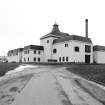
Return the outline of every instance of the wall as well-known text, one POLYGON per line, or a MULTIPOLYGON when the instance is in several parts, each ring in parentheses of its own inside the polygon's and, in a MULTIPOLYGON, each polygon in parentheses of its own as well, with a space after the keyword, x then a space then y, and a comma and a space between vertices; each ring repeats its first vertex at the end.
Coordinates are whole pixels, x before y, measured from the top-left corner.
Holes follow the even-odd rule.
POLYGON ((69 61, 67 62, 85 62, 85 54, 90 55, 91 55, 91 61, 90 61, 92 64, 93 60, 93 45, 90 43, 83 42, 77 41, 76 41, 72 40, 74 41, 70 41, 59 43, 57 43, 53 45, 53 50, 54 48, 57 49, 57 53, 55 54, 53 54, 53 59, 57 59, 57 61, 59 61, 59 57, 69 57, 69 61), (85 45, 91 45, 91 53, 85 53, 85 45), (75 52, 74 49, 75 46, 78 46, 79 48, 79 52, 75 52), (68 47, 65 47, 65 44, 68 44, 68 47))
POLYGON ((105 63, 105 51, 94 51, 93 54, 94 62, 99 63, 105 63))
POLYGON ((44 62, 48 62, 48 59, 52 59, 52 44, 54 39, 58 39, 53 37, 47 37, 49 38, 41 39, 40 41, 40 45, 43 46, 44 46, 44 62), (46 42, 49 40, 49 43, 46 42))
POLYGON ((34 54, 34 50, 30 49, 29 52, 29 54, 24 54, 24 50, 22 54, 23 55, 22 58, 22 62, 34 62, 38 62, 38 58, 40 58, 40 62, 43 62, 44 61, 43 56, 43 51, 41 50, 36 50, 36 54, 34 54), (38 54, 38 51, 40 51, 40 54, 38 54), (36 61, 34 61, 34 58, 36 58, 36 61), (24 57, 25 59, 27 61, 24 61, 24 57), (29 57, 29 61, 28 60, 29 57))
POLYGON ((12 56, 8 56, 7 58, 8 62, 18 62, 22 61, 22 52, 18 52, 18 55, 14 55, 14 57, 12 53, 12 56))

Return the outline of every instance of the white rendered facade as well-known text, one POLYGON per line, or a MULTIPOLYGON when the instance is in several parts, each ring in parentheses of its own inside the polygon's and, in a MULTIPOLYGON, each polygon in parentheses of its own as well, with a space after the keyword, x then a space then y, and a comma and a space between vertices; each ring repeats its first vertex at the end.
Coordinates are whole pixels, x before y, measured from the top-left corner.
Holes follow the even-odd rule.
POLYGON ((90 63, 93 63, 93 48, 92 50, 93 46, 91 43, 82 42, 73 40, 70 40, 72 41, 68 41, 59 43, 53 45, 53 49, 56 49, 58 51, 55 53, 53 53, 53 59, 57 59, 57 62, 78 62, 85 63, 85 55, 90 55, 90 63), (85 45, 87 45, 91 47, 91 52, 87 53, 86 51, 85 53, 85 45), (79 51, 75 51, 75 47, 78 47, 79 49, 79 51), (67 45, 66 47, 64 46, 67 45))
POLYGON ((25 46, 22 51, 18 51, 17 49, 17 52, 13 50, 12 52, 12 50, 8 52, 8 62, 58 62, 58 63, 62 62, 66 62, 83 63, 94 63, 92 62, 101 63, 105 63, 105 47, 103 46, 98 46, 98 50, 97 51, 97 46, 95 50, 92 49, 94 48, 92 42, 90 38, 88 38, 88 34, 86 34, 86 37, 79 36, 75 35, 70 35, 66 33, 60 32, 60 31, 57 24, 54 24, 53 27, 52 31, 48 34, 40 38, 40 46, 34 45, 25 46))
POLYGON ((8 62, 22 62, 22 51, 18 51, 20 50, 19 49, 15 50, 8 52, 8 54, 7 58, 8 62))
POLYGON ((49 38, 41 39, 40 40, 40 45, 44 47, 44 55, 43 56, 44 62, 48 62, 49 59, 53 59, 52 56, 52 52, 53 44, 53 40, 58 39, 55 37, 47 37, 49 38))
POLYGON ((44 62, 49 62, 49 60, 52 61, 50 60, 57 62, 77 62, 86 63, 86 62, 89 63, 93 63, 93 45, 90 38, 84 37, 73 35, 69 35, 66 33, 64 33, 60 32, 57 24, 55 24, 52 31, 48 34, 44 36, 40 39, 40 45, 44 47, 44 62), (89 46, 90 48, 90 52, 85 52, 85 45, 89 46), (78 47, 79 49, 79 51, 78 52, 74 51, 75 47, 78 47), (86 57, 88 56, 89 60, 88 58, 89 61, 87 62, 86 57), (56 50, 56 53, 53 52, 53 50, 56 50), (56 39, 56 43, 54 43, 55 41, 56 39), (67 45, 65 48, 65 44, 67 45))
POLYGON ((105 65, 105 46, 101 46, 97 45, 93 47, 94 52, 93 53, 93 57, 94 63, 104 63, 105 65))
POLYGON ((95 64, 96 63, 105 63, 105 51, 94 51, 93 56, 95 64))
POLYGON ((22 61, 23 62, 43 62, 43 51, 41 50, 27 49, 29 50, 23 50, 22 54, 23 52, 22 56, 23 54, 22 61), (28 51, 28 53, 25 53, 25 51, 28 51))

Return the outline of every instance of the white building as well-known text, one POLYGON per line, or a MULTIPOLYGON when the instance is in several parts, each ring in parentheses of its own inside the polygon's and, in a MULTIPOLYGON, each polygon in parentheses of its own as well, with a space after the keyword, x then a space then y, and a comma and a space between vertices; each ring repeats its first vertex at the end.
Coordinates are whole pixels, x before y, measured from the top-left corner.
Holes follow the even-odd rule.
POLYGON ((68 36, 70 36, 66 33, 62 33, 60 32, 57 24, 54 24, 53 27, 52 31, 48 34, 44 36, 43 35, 40 39, 40 45, 45 47, 43 48, 45 49, 44 52, 44 61, 47 62, 53 60, 53 57, 52 59, 53 56, 52 57, 53 54, 52 50, 53 48, 53 42, 56 38, 57 39, 68 36))
POLYGON ((64 33, 60 31, 58 25, 55 23, 51 32, 46 35, 42 36, 40 39, 40 46, 36 45, 33 45, 25 46, 22 50, 18 49, 12 50, 8 52, 8 61, 11 62, 45 62, 59 62, 57 63, 63 62, 67 62, 84 63, 94 63, 92 62, 101 63, 105 63, 105 52, 104 47, 100 46, 94 46, 94 54, 93 51, 93 46, 92 42, 90 38, 88 38, 88 21, 86 18, 86 28, 86 33, 85 37, 76 35, 69 35, 68 33, 64 33))
POLYGON ((0 62, 7 62, 8 60, 7 61, 7 56, 0 56, 0 62))
POLYGON ((52 31, 48 34, 40 38, 40 44, 44 46, 44 62, 52 62, 50 61, 57 62, 76 62, 89 63, 93 63, 93 45, 91 39, 87 37, 83 37, 74 35, 70 35, 67 33, 60 32, 60 31, 57 24, 54 24, 53 27, 52 31))
POLYGON ((8 59, 7 57, 8 61, 9 62, 43 62, 43 59, 44 55, 43 57, 44 50, 43 46, 31 45, 27 46, 23 47, 25 48, 20 48, 8 51, 8 59))
POLYGON ((88 38, 81 37, 79 36, 72 35, 61 39, 58 39, 54 40, 53 45, 53 59, 57 59, 58 62, 74 62, 89 63, 93 63, 93 58, 92 54, 93 56, 93 52, 92 50, 93 46, 91 40, 88 38))
POLYGON ((22 56, 22 62, 43 62, 43 61, 44 57, 43 59, 44 55, 43 57, 44 51, 44 50, 43 46, 31 45, 27 46, 25 46, 22 53, 23 58, 22 56))
POLYGON ((96 45, 94 46, 93 47, 93 55, 94 63, 105 63, 105 46, 102 46, 96 45))
POLYGON ((22 62, 22 54, 23 48, 19 48, 12 50, 8 51, 7 57, 8 61, 9 62, 22 62))

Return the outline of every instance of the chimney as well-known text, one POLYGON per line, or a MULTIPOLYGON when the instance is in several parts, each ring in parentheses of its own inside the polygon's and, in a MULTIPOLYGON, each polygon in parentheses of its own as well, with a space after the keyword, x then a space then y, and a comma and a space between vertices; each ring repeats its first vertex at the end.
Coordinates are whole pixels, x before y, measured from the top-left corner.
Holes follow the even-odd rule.
POLYGON ((84 37, 88 38, 88 19, 85 19, 85 34, 86 36, 84 37))

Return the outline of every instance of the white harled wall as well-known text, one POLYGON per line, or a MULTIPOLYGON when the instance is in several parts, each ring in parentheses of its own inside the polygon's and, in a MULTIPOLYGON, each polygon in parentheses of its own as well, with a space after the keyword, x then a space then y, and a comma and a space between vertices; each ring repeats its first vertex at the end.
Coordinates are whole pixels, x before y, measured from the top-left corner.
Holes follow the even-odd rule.
POLYGON ((23 52, 22 56, 23 54, 22 61, 22 62, 38 62, 38 58, 40 58, 40 62, 43 62, 44 61, 43 56, 43 50, 36 50, 36 54, 34 54, 34 50, 30 49, 29 48, 29 53, 27 54, 24 53, 24 49, 23 51, 22 54, 23 52), (40 54, 38 54, 38 51, 40 51, 40 54), (36 58, 36 61, 34 61, 34 58, 36 58), (29 61, 28 60, 29 57, 29 61), (24 60, 25 58, 25 61, 24 60))
POLYGON ((44 46, 44 62, 48 62, 48 59, 52 59, 52 53, 53 41, 54 39, 58 39, 53 37, 47 37, 49 38, 41 39, 40 41, 40 45, 43 46, 44 46), (49 41, 49 43, 46 42, 49 41))
POLYGON ((101 51, 103 50, 99 51, 94 51, 93 54, 93 58, 95 63, 105 63, 105 51, 101 51))
POLYGON ((12 55, 7 57, 8 62, 21 62, 22 60, 22 52, 18 52, 18 55, 14 55, 14 57, 12 53, 12 55))
POLYGON ((62 57, 60 58, 65 57, 65 58, 68 57, 69 59, 68 63, 69 62, 85 62, 85 54, 90 55, 91 55, 91 58, 90 63, 93 63, 93 45, 90 43, 83 42, 77 41, 76 41, 72 40, 74 41, 69 41, 65 42, 57 43, 53 45, 53 49, 57 49, 57 53, 53 54, 53 59, 57 59, 57 61, 59 61, 59 57, 62 57), (85 53, 85 45, 90 45, 91 47, 91 53, 85 53), (79 52, 75 52, 74 48, 76 47, 77 45, 79 48, 79 52), (68 44, 68 47, 65 47, 65 44, 68 44))

